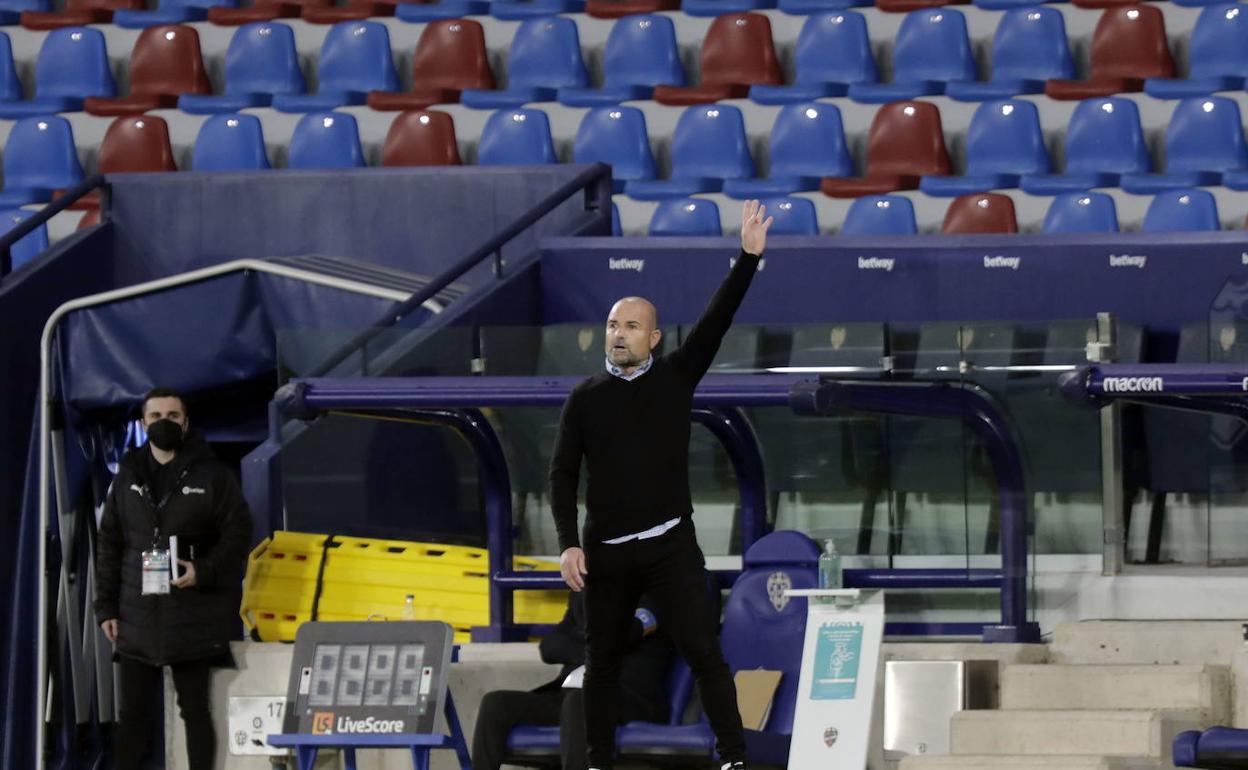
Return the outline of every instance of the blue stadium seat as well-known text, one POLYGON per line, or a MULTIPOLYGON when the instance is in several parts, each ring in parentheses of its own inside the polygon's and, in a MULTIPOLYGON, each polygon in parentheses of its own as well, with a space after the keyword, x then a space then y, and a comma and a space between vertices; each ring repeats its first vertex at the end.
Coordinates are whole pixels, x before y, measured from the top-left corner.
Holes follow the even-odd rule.
POLYGON ((786 197, 768 197, 759 200, 766 208, 766 216, 774 217, 774 221, 768 233, 773 235, 819 235, 819 227, 816 211, 812 201, 804 198, 786 197))
POLYGON ((644 114, 635 107, 615 106, 596 108, 588 111, 582 119, 575 138, 573 156, 576 163, 602 162, 611 166, 615 193, 623 192, 626 182, 634 180, 653 180, 658 174, 649 141, 644 114))
POLYGON ((854 169, 845 138, 840 112, 836 105, 812 102, 785 106, 778 113, 770 133, 769 174, 765 179, 729 179, 724 182, 723 192, 731 197, 744 199, 818 189, 823 177, 847 177, 853 175, 854 169))
POLYGON ((560 103, 570 106, 589 107, 616 104, 626 100, 650 99, 656 85, 684 86, 686 82, 673 24, 670 18, 655 14, 625 16, 615 22, 606 42, 603 62, 604 80, 602 88, 562 87, 558 89, 557 98, 560 103))
POLYGON ((82 181, 84 175, 78 159, 72 129, 68 121, 58 116, 23 118, 14 124, 5 143, 3 158, 3 188, 0 192, 0 209, 16 208, 29 203, 49 201, 55 190, 72 187, 82 181))
POLYGON ((1060 195, 1054 198, 1046 214, 1042 229, 1042 233, 1082 233, 1117 232, 1119 228, 1114 201, 1109 194, 1094 192, 1073 192, 1060 195))
POLYGON ((682 0, 681 5, 682 12, 691 16, 706 17, 714 17, 730 13, 739 13, 764 10, 777 7, 777 0, 682 0))
POLYGON ((10 25, 19 24, 22 11, 31 11, 37 13, 47 13, 52 11, 52 3, 48 0, 0 0, 0 25, 10 25))
POLYGON ((191 169, 197 171, 267 170, 269 166, 260 120, 253 115, 227 114, 213 116, 201 125, 193 148, 191 169))
POLYGON ((366 166, 359 138, 357 122, 352 115, 338 112, 317 112, 304 115, 297 124, 292 135, 289 148, 288 167, 300 169, 329 169, 362 167, 366 166))
POLYGON ((489 14, 501 20, 523 20, 549 17, 564 13, 579 13, 584 12, 587 0, 491 0, 489 14))
POLYGON ((620 213, 618 206, 613 201, 612 206, 611 224, 612 225, 612 236, 619 237, 623 235, 620 213))
POLYGON ((1208 231, 1221 229, 1215 198, 1208 191, 1197 189, 1164 191, 1156 195, 1147 210, 1141 229, 1145 232, 1208 231))
POLYGON ((322 46, 318 66, 318 90, 316 94, 278 94, 273 97, 272 106, 282 112, 308 112, 327 111, 339 106, 364 103, 370 91, 398 91, 399 82, 393 61, 388 30, 382 23, 371 21, 346 21, 334 25, 328 33, 322 46))
POLYGON ((1221 184, 1224 171, 1248 169, 1248 155, 1239 108, 1235 101, 1226 97, 1210 96, 1183 100, 1175 107, 1166 132, 1166 172, 1154 174, 1124 174, 1119 182, 1122 188, 1131 193, 1148 194, 1173 189, 1221 184))
POLYGON ((793 15, 803 15, 816 14, 857 7, 869 7, 874 4, 873 0, 779 0, 778 5, 779 10, 785 13, 793 15))
POLYGON ((81 110, 85 99, 91 96, 113 97, 117 93, 109 64, 104 35, 99 29, 84 27, 69 27, 50 31, 41 45, 35 67, 35 96, 29 101, 0 101, 0 118, 9 119, 38 116, 54 113, 81 110))
POLYGON ((958 81, 973 81, 977 79, 977 67, 971 48, 964 15, 960 11, 947 7, 910 11, 903 20, 895 40, 892 82, 885 84, 856 83, 849 86, 848 95, 856 101, 866 103, 884 103, 944 93, 947 83, 958 81))
POLYGON ((228 46, 225 59, 225 86, 223 95, 205 95, 185 94, 179 98, 178 107, 181 111, 196 114, 233 113, 245 108, 267 106, 276 94, 298 95, 306 92, 306 83, 299 65, 299 59, 292 28, 284 23, 264 21, 246 24, 235 32, 228 46))
POLYGON ((1025 175, 1019 184, 1023 190, 1034 195, 1052 195, 1117 185, 1123 173, 1147 173, 1151 168, 1151 161, 1144 137, 1137 105, 1130 99, 1111 97, 1086 99, 1077 105, 1068 124, 1065 139, 1065 171, 1061 174, 1025 175))
POLYGON ((237 0, 160 0, 158 8, 151 10, 140 10, 120 9, 114 12, 113 23, 119 27, 137 29, 166 24, 174 24, 206 20, 209 7, 223 7, 232 8, 237 6, 237 0))
POLYGON ((748 96, 759 104, 779 104, 810 101, 821 97, 842 96, 847 93, 849 85, 855 83, 875 83, 878 77, 864 16, 854 11, 834 11, 810 16, 804 23, 798 37, 794 55, 795 76, 792 85, 752 85, 748 96))
POLYGON ((671 154, 673 166, 668 180, 637 180, 626 184, 626 193, 635 199, 650 200, 688 196, 695 193, 716 192, 722 188, 725 179, 754 177, 754 165, 749 150, 742 113, 736 107, 720 104, 688 107, 678 120, 673 135, 671 154))
POLYGON ((0 102, 9 101, 19 101, 24 97, 13 56, 10 37, 5 33, 0 32, 0 102))
POLYGON ((1207 7, 1201 12, 1191 34, 1189 46, 1190 61, 1188 78, 1182 79, 1147 78, 1144 84, 1144 91, 1155 98, 1175 99, 1209 95, 1217 91, 1243 90, 1248 70, 1248 48, 1243 44, 1248 37, 1248 5, 1226 3, 1207 7))
POLYGON ((855 198, 846 215, 840 231, 841 235, 913 235, 917 233, 917 226, 913 204, 908 198, 892 195, 873 195, 855 198))
POLYGON ((721 236, 722 230, 718 207, 713 201, 694 198, 662 199, 652 216, 649 227, 649 236, 721 236))
POLYGON ((987 101, 978 107, 969 126, 966 143, 967 163, 965 175, 959 176, 924 176, 920 183, 920 189, 929 195, 954 196, 997 189, 1017 187, 1021 176, 1025 174, 1048 174, 1051 168, 1035 103, 1018 100, 987 101))
MULTIPOLYGON (((12 246, 10 254, 12 268, 15 270, 31 261, 48 248, 49 242, 46 224, 40 226, 30 233, 19 240, 12 246)), ((31 216, 34 212, 17 209, 0 211, 0 235, 6 233, 31 216)))
POLYGON ((491 4, 490 0, 441 0, 435 3, 423 3, 413 2, 401 3, 396 7, 395 16, 401 20, 410 23, 425 23, 436 20, 461 18, 476 15, 484 15, 489 13, 491 4))
POLYGON ((1070 52, 1062 13, 1052 8, 1028 7, 1011 10, 1002 15, 993 37, 991 60, 991 78, 985 82, 958 81, 948 84, 946 95, 959 101, 980 101, 1005 98, 1025 93, 1043 93, 1046 79, 1072 79, 1075 75, 1074 63, 1070 52))
POLYGON ((498 110, 488 118, 482 130, 478 151, 477 164, 482 165, 531 165, 557 162, 547 115, 540 110, 530 109, 498 110))
POLYGON ((477 109, 491 109, 517 107, 527 103, 555 100, 558 88, 567 87, 585 87, 588 83, 588 75, 582 58, 576 22, 567 16, 525 20, 515 32, 509 51, 507 73, 508 83, 506 88, 501 90, 466 89, 461 93, 460 104, 477 109))

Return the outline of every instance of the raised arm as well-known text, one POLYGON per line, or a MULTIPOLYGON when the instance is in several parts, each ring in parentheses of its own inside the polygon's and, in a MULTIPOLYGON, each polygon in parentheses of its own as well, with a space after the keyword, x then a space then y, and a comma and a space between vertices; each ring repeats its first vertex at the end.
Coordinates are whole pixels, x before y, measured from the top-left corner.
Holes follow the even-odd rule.
POLYGON ((671 357, 672 363, 685 371, 694 382, 700 380, 710 366, 731 323, 749 287, 765 248, 767 232, 773 222, 773 217, 766 217, 766 209, 756 199, 744 202, 741 235, 742 250, 728 275, 715 293, 683 344, 671 357))

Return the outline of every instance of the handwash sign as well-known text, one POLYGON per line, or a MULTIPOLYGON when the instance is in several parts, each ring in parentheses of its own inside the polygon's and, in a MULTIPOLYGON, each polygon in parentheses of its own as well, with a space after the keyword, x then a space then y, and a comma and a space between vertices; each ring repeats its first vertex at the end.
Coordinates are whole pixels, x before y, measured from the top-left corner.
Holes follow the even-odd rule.
POLYGON ((855 697, 862 648, 863 624, 859 622, 830 622, 820 625, 813 662, 811 700, 849 700, 855 697))

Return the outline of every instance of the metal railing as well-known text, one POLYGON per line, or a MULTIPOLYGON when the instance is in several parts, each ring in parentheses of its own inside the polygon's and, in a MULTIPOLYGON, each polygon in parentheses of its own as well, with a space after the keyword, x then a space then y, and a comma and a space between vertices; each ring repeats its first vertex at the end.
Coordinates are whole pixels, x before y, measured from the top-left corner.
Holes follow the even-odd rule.
POLYGON ((12 273, 12 248, 19 240, 45 224, 54 216, 69 207, 91 191, 104 185, 105 179, 103 175, 95 174, 85 179, 77 185, 58 196, 40 210, 19 223, 0 237, 0 279, 12 273))

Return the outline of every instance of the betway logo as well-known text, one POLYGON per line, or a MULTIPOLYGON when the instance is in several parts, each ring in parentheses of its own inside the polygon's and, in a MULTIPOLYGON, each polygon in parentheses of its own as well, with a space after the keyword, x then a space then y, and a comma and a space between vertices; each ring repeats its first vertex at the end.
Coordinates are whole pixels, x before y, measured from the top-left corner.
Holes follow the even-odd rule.
POLYGON ((891 258, 877 258, 875 257, 867 258, 859 256, 857 264, 859 270, 882 270, 890 272, 894 269, 895 260, 891 258))
POLYGON ((337 719, 336 731, 340 734, 389 734, 400 733, 404 731, 405 723, 401 720, 383 720, 370 716, 362 720, 357 720, 342 716, 337 719))
POLYGON ((995 269, 1006 268, 1014 270, 1018 270, 1021 263, 1021 257, 990 256, 986 255, 983 258, 983 264, 985 268, 993 268, 995 269))
POLYGON ((1141 269, 1145 268, 1147 260, 1147 256, 1139 255, 1119 255, 1109 254, 1109 263, 1111 267, 1135 267, 1141 269))
POLYGON ((1103 381, 1103 391, 1108 392, 1164 392, 1164 382, 1162 377, 1106 377, 1103 381))
POLYGON ((615 258, 608 258, 608 268, 612 271, 625 271, 632 270, 640 273, 644 268, 645 260, 641 259, 615 258))

